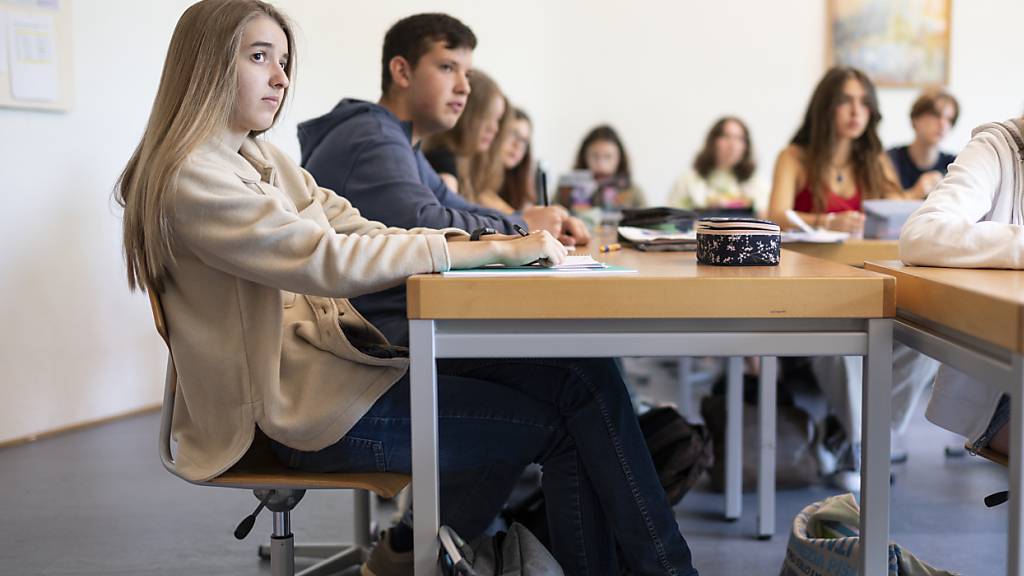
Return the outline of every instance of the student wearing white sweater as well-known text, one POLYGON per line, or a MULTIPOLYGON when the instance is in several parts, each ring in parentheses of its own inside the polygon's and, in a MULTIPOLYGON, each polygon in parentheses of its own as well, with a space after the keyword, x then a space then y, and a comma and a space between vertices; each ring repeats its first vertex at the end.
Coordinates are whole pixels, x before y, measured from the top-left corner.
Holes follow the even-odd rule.
MULTIPOLYGON (((1005 122, 984 124, 974 130, 972 139, 949 169, 947 175, 925 201, 924 205, 909 218, 902 231, 900 241, 901 260, 909 264, 966 268, 1024 269, 1024 216, 1021 209, 1024 190, 1021 156, 1024 151, 1024 118, 1005 122)), ((975 449, 989 448, 1006 455, 1008 446, 1008 403, 995 385, 978 382, 947 366, 940 370, 926 415, 933 423, 965 436, 975 449)))

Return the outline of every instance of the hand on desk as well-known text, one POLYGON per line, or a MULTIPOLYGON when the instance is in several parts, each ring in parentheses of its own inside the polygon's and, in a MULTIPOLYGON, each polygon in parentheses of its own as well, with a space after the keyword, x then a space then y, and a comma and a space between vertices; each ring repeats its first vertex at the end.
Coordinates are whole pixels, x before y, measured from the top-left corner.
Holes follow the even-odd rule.
POLYGON ((580 246, 588 244, 590 240, 590 235, 584 223, 577 218, 570 216, 563 222, 563 227, 559 236, 559 241, 568 246, 580 246))
POLYGON ((862 212, 856 211, 845 211, 824 214, 822 217, 823 229, 846 232, 853 234, 862 233, 864 228, 865 216, 862 212))
POLYGON ((497 241, 492 241, 489 236, 479 242, 457 242, 448 244, 451 268, 456 269, 474 268, 494 263, 499 263, 509 266, 517 266, 529 263, 546 257, 554 265, 562 264, 567 256, 567 249, 546 230, 537 230, 523 237, 514 237, 504 236, 497 241))
POLYGON ((913 187, 904 192, 904 198, 918 199, 926 197, 938 184, 942 180, 943 176, 940 172, 933 170, 921 174, 913 187))
POLYGON ((540 230, 546 230, 563 244, 569 246, 584 245, 589 242, 590 236, 584 224, 578 219, 569 215, 568 211, 563 206, 532 206, 523 210, 522 215, 531 231, 540 230))

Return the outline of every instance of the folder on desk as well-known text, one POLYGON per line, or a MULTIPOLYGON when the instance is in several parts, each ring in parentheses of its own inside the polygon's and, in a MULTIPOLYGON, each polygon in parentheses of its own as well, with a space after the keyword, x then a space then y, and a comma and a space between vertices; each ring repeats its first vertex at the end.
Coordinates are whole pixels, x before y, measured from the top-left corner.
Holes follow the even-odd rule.
POLYGON ((618 237, 641 251, 696 251, 697 239, 695 230, 684 231, 670 231, 627 226, 618 226, 618 237))

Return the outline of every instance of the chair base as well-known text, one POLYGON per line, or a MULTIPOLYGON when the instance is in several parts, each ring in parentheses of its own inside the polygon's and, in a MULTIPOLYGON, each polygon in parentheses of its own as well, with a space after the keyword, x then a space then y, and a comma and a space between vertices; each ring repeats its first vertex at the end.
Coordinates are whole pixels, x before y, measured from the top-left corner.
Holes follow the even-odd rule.
MULTIPOLYGON (((328 576, 335 575, 350 568, 358 566, 365 562, 369 552, 364 548, 353 544, 344 545, 336 544, 304 544, 292 546, 294 557, 322 559, 320 561, 296 574, 294 576, 328 576)), ((265 545, 258 546, 258 553, 261 558, 271 558, 274 545, 265 545)), ((291 574, 278 574, 274 571, 274 576, 291 576, 291 574)))

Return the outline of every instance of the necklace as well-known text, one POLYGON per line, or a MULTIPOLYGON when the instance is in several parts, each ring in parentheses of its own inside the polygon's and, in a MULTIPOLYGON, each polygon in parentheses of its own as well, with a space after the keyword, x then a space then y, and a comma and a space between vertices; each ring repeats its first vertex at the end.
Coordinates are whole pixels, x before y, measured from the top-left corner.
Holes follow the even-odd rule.
POLYGON ((842 166, 838 167, 830 164, 830 168, 834 171, 835 175, 835 181, 837 186, 842 184, 844 182, 845 178, 843 171, 850 165, 847 163, 842 166))

